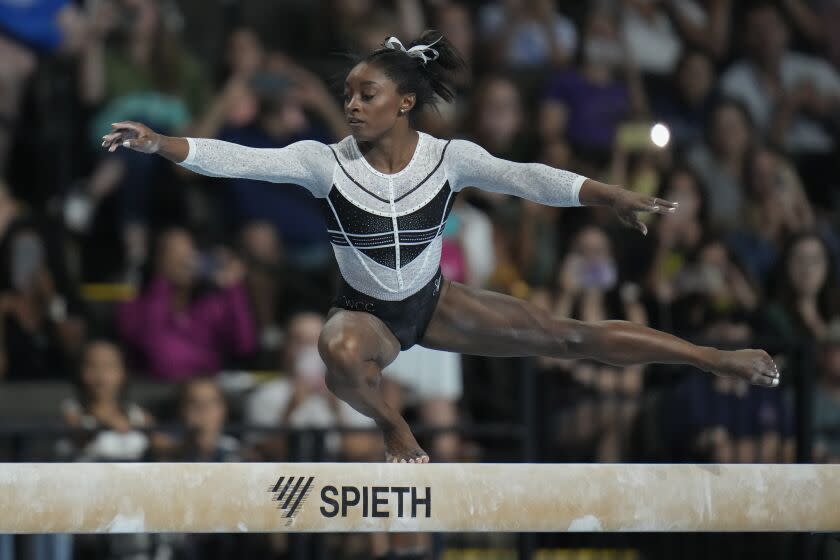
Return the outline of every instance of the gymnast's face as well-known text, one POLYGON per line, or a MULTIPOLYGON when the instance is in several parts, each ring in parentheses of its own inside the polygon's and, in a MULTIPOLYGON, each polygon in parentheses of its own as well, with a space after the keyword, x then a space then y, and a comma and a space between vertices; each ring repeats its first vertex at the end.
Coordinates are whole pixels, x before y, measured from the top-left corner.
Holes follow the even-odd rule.
POLYGON ((407 122, 407 117, 414 104, 415 94, 400 94, 394 81, 390 78, 375 64, 363 62, 353 68, 345 81, 343 98, 345 117, 356 140, 365 142, 376 141, 389 132, 402 121, 407 122))

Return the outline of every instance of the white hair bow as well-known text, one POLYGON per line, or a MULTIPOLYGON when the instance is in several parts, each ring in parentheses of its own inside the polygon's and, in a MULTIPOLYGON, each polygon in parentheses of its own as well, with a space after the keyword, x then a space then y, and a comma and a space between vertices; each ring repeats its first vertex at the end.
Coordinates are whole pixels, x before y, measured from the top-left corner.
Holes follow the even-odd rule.
POLYGON ((407 54, 408 56, 421 59, 424 65, 431 61, 436 60, 439 56, 439 52, 431 47, 439 41, 440 41, 442 37, 438 37, 434 42, 428 45, 417 45, 406 50, 401 42, 398 38, 391 36, 384 43, 385 47, 395 50, 401 50, 407 54))

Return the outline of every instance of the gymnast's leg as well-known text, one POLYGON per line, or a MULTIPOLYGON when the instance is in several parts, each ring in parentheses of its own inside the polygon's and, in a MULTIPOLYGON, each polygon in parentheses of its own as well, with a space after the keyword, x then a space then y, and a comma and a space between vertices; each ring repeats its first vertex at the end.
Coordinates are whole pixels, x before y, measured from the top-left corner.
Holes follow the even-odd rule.
POLYGON ((381 320, 371 314, 334 308, 329 312, 318 342, 319 351, 328 369, 326 380, 327 386, 336 396, 349 404, 358 411, 374 420, 383 432, 386 448, 386 460, 393 462, 428 462, 428 456, 420 447, 403 417, 385 402, 380 387, 382 369, 392 362, 400 351, 399 341, 381 320))
POLYGON ((775 364, 764 350, 723 351, 712 347, 698 346, 666 333, 625 321, 583 322, 554 316, 526 301, 509 296, 444 280, 439 301, 421 344, 429 348, 485 356, 546 356, 570 359, 587 358, 617 366, 653 363, 686 364, 717 375, 744 379, 754 384, 771 387, 778 385, 779 374, 775 364))

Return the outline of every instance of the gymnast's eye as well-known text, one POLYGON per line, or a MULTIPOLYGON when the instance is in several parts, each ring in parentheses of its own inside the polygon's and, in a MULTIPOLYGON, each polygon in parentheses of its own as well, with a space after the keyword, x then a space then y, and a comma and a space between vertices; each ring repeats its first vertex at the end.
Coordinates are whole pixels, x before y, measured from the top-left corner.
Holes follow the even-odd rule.
POLYGON ((373 99, 374 95, 372 94, 363 94, 362 96, 362 100, 367 102, 373 99))

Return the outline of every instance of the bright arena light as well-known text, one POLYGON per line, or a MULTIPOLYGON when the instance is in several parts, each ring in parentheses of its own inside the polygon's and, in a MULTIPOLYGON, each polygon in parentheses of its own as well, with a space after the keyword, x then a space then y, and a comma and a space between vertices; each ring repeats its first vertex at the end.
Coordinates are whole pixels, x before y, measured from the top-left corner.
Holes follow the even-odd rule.
POLYGON ((667 126, 661 123, 657 123, 651 128, 650 137, 653 144, 660 148, 666 147, 670 139, 670 131, 667 126))

